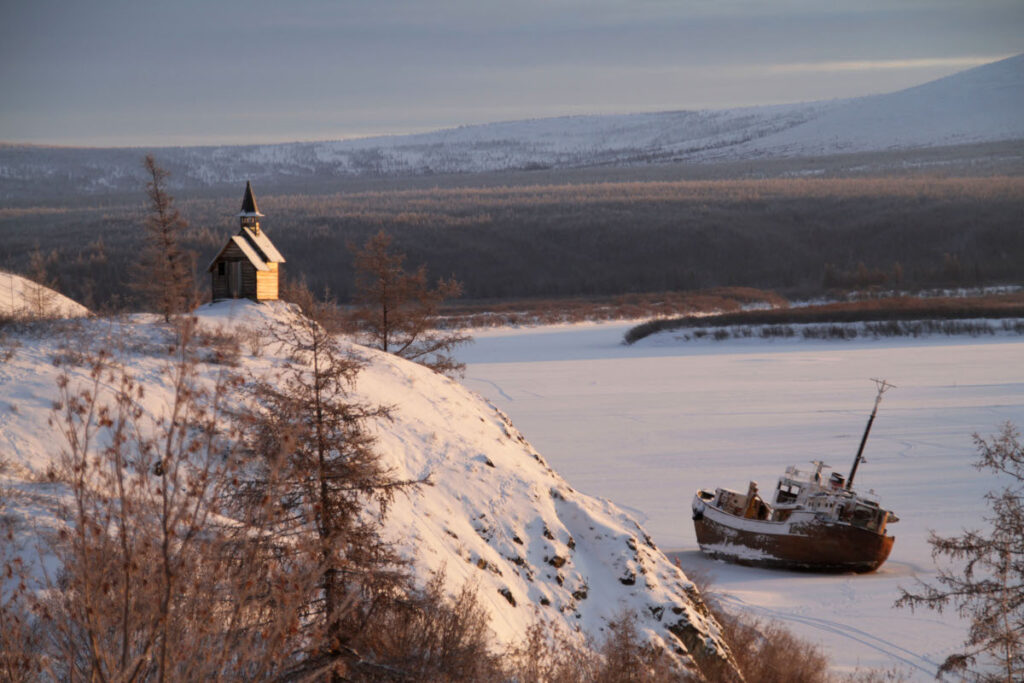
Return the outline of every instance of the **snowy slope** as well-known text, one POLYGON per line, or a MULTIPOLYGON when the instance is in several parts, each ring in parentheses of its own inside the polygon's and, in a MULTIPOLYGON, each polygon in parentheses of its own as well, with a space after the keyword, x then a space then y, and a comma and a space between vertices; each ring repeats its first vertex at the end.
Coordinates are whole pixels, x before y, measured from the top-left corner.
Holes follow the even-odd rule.
POLYGON ((81 317, 89 315, 88 309, 69 298, 20 276, 0 271, 0 316, 19 318, 68 318, 81 317))
POLYGON ((729 155, 742 158, 753 156, 799 156, 948 145, 1024 138, 1024 54, 956 74, 895 93, 847 100, 801 124, 730 148, 729 155))
MULTIPOLYGON (((198 188, 254 180, 265 186, 294 180, 419 175, 521 169, 624 165, 683 160, 691 162, 818 155, 944 146, 954 144, 1024 139, 1024 54, 898 92, 847 100, 708 111, 684 111, 608 116, 575 116, 467 126, 423 134, 339 141, 240 146, 165 148, 154 152, 178 188, 198 188)), ((138 190, 143 185, 140 149, 82 149, 0 145, 0 199, 138 190)))
MULTIPOLYGON (((662 644, 686 661, 694 648, 724 653, 715 623, 704 616, 692 582, 660 551, 633 518, 609 502, 580 494, 554 472, 501 412, 454 381, 390 355, 353 346, 368 362, 359 378, 356 399, 393 406, 392 421, 377 424, 379 452, 398 478, 430 477, 431 484, 396 498, 387 518, 387 533, 414 562, 420 577, 443 568, 453 592, 467 582, 476 587, 499 644, 518 641, 538 615, 575 632, 600 638, 604 623, 628 609, 639 616, 638 628, 650 641, 662 644)), ((56 393, 56 372, 50 358, 64 345, 77 350, 105 342, 119 352, 145 387, 144 410, 157 415, 170 396, 163 369, 165 346, 161 325, 148 315, 125 322, 93 320, 43 338, 21 337, 13 357, 0 366, 0 445, 20 494, 13 511, 50 524, 59 487, 37 483, 56 449, 46 422, 56 393)), ((223 302, 199 309, 203 325, 233 329, 276 324, 292 314, 286 305, 223 302)), ((259 354, 242 358, 245 371, 267 373, 278 359, 268 345, 259 354)))

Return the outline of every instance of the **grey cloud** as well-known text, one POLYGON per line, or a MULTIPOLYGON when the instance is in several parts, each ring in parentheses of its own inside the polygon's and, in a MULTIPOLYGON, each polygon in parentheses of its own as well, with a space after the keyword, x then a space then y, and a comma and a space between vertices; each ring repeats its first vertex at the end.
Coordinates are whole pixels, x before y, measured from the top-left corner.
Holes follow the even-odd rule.
POLYGON ((571 113, 728 106, 854 95, 903 87, 944 72, 917 68, 895 73, 846 73, 825 77, 812 71, 763 74, 747 67, 808 62, 1000 55, 1024 51, 1024 2, 997 0, 862 0, 838 3, 803 0, 705 0, 517 0, 513 2, 402 0, 303 1, 247 0, 152 2, 142 0, 95 2, 37 0, 3 4, 0 22, 0 139, 63 142, 131 142, 249 136, 263 140, 403 131, 489 120, 571 113))

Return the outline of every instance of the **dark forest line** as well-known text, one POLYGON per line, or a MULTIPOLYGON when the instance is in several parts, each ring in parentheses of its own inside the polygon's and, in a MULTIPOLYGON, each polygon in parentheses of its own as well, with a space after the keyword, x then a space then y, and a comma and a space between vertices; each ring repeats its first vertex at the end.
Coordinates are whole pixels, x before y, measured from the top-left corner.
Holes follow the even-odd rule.
MULTIPOLYGON (((911 177, 605 182, 362 191, 331 194, 260 194, 256 187, 264 228, 287 259, 285 277, 304 277, 314 292, 327 288, 344 303, 352 296, 352 257, 348 247, 384 229, 394 237, 394 247, 407 254, 407 265, 425 264, 432 278, 453 276, 462 282, 467 301, 606 296, 743 286, 777 290, 789 296, 810 296, 827 290, 876 287, 902 288, 1004 284, 1024 281, 1024 177, 911 177)), ((135 306, 126 284, 129 265, 136 259, 143 240, 144 199, 141 188, 137 199, 99 206, 0 207, 0 268, 26 274, 33 251, 46 255, 47 274, 62 292, 96 309, 135 306)), ((206 265, 236 228, 241 187, 236 198, 176 196, 176 204, 190 224, 181 241, 195 252, 200 283, 206 283, 206 265)))
POLYGON ((133 202, 145 180, 141 160, 149 152, 171 174, 167 186, 178 196, 193 198, 235 197, 238 184, 251 179, 261 194, 327 194, 418 189, 545 185, 694 180, 722 180, 779 178, 904 177, 940 175, 951 177, 987 177, 1003 175, 1024 175, 1024 139, 943 146, 832 154, 818 156, 721 159, 695 161, 676 158, 670 161, 640 154, 631 162, 601 163, 593 159, 584 165, 555 167, 533 164, 518 168, 472 172, 449 172, 409 169, 376 170, 372 153, 367 159, 368 166, 343 170, 308 159, 303 163, 283 167, 258 161, 224 166, 225 158, 200 164, 187 148, 70 148, 0 144, 0 207, 120 205, 133 202))
POLYGON ((1015 291, 962 297, 925 297, 893 296, 806 306, 724 312, 716 315, 688 316, 651 320, 631 328, 624 336, 625 343, 631 344, 656 333, 692 328, 711 329, 735 326, 786 326, 791 336, 793 325, 837 325, 853 323, 879 323, 875 330, 884 330, 890 326, 899 335, 899 323, 930 321, 938 323, 942 321, 995 320, 1013 319, 1013 323, 1008 328, 1019 332, 1021 326, 1016 320, 1024 317, 1024 293, 1015 291))

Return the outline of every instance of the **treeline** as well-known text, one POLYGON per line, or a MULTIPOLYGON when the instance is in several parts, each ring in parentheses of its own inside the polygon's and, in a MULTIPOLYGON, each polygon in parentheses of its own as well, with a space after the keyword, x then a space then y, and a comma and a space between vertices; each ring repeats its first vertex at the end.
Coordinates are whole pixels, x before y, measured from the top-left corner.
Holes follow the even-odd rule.
POLYGON ((775 307, 788 306, 789 302, 775 292, 739 287, 732 287, 688 292, 666 292, 620 295, 612 297, 545 299, 533 299, 527 302, 494 300, 470 303, 455 302, 449 306, 438 323, 446 328, 474 328, 550 324, 671 317, 711 311, 735 311, 747 307, 775 307))
MULTIPOLYGON (((354 192, 347 194, 257 194, 265 217, 263 226, 285 256, 285 277, 303 276, 315 292, 327 287, 344 303, 353 294, 352 244, 361 244, 383 228, 412 264, 425 264, 432 279, 455 276, 468 300, 592 297, 739 286, 778 290, 792 296, 809 296, 832 288, 961 286, 1019 282, 1024 274, 1024 237, 1019 220, 1024 213, 1024 177, 961 178, 867 178, 619 182, 354 192)), ((0 268, 24 273, 32 251, 42 251, 62 292, 96 308, 132 306, 123 289, 124 274, 139 252, 144 201, 141 187, 137 203, 112 206, 0 209, 0 268)), ((177 204, 191 225, 181 243, 198 254, 197 269, 203 279, 207 263, 237 227, 237 196, 194 199, 179 194, 177 204)))
POLYGON ((705 331, 695 337, 709 336, 707 330, 714 329, 710 336, 717 339, 752 337, 751 326, 762 326, 757 335, 765 338, 794 336, 799 333, 792 325, 811 325, 802 334, 808 338, 852 338, 857 336, 856 329, 840 326, 855 323, 867 323, 863 332, 876 336, 913 336, 929 333, 960 334, 981 334, 992 333, 989 325, 972 325, 961 321, 994 319, 1011 322, 1001 326, 1004 330, 1020 333, 1021 328, 1015 319, 1024 318, 1024 292, 980 296, 923 298, 900 296, 800 307, 737 311, 699 317, 687 316, 652 320, 632 328, 625 334, 625 342, 631 344, 655 333, 685 329, 697 329, 705 331), (719 332, 730 326, 737 326, 739 330, 719 332))
POLYGON ((674 337, 677 341, 708 340, 718 341, 752 339, 779 339, 834 340, 873 339, 899 337, 917 337, 938 335, 979 337, 993 336, 998 333, 1024 335, 1024 320, 1015 318, 997 322, 984 320, 928 320, 845 323, 786 325, 751 325, 716 327, 696 327, 674 337))

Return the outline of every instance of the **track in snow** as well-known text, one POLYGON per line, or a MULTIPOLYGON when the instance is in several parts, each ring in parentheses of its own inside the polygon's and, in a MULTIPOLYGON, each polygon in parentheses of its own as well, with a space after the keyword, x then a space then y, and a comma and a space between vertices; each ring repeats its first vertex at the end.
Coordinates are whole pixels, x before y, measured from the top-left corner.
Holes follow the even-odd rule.
POLYGON ((715 596, 730 608, 769 617, 778 621, 799 623, 821 631, 838 635, 873 649, 924 673, 934 677, 940 663, 858 628, 826 619, 800 615, 752 604, 737 596, 726 593, 720 593, 715 596))

